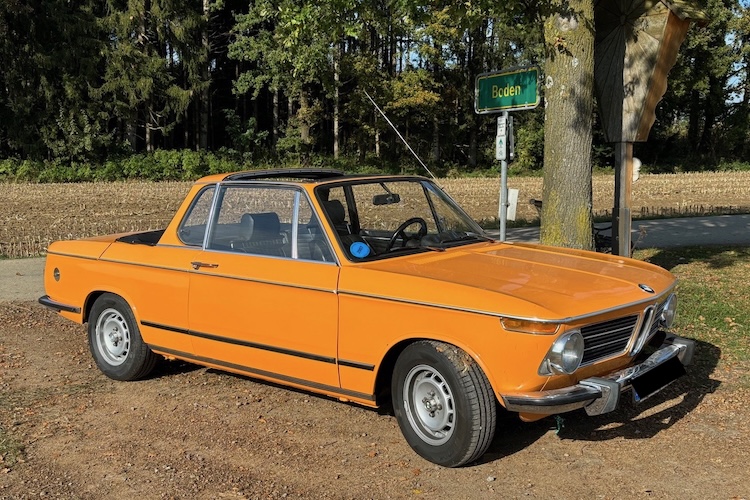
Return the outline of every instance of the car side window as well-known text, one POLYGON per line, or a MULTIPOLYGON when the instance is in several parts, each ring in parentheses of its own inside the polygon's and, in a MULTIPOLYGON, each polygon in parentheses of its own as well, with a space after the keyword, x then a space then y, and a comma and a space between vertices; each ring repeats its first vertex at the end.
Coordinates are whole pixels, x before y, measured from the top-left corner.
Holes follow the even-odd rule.
POLYGON ((319 229, 320 225, 306 196, 299 190, 289 187, 246 185, 230 185, 220 187, 217 211, 209 236, 208 249, 295 259, 326 261, 331 257, 330 247, 319 229))
POLYGON ((198 193, 183 220, 178 230, 178 234, 181 241, 187 245, 194 246, 202 246, 215 193, 215 186, 208 186, 198 193))

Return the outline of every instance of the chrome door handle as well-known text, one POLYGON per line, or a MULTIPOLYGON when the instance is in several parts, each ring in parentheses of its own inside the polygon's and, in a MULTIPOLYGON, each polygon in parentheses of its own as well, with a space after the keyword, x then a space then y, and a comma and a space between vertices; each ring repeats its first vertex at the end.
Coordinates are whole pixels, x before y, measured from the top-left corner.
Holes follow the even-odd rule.
POLYGON ((218 268, 219 264, 210 263, 206 263, 195 261, 191 262, 191 264, 194 270, 197 270, 202 267, 211 268, 218 268))

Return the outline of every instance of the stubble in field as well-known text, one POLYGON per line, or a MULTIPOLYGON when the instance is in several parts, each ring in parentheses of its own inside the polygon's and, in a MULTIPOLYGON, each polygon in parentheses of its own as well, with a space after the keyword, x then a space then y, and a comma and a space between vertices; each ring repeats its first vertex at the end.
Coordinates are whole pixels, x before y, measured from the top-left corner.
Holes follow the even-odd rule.
MULTIPOLYGON (((0 184, 0 223, 0 257, 16 258, 42 255, 51 241, 114 233, 165 228, 190 187, 188 182, 121 182, 117 183, 44 184, 0 184)), ((633 217, 672 216, 741 213, 750 212, 750 172, 729 172, 668 175, 644 175, 633 187, 633 217)), ((498 220, 499 178, 464 178, 459 179, 442 179, 438 182, 475 219, 489 227, 498 220)), ((509 180, 509 188, 520 189, 516 220, 531 222, 539 218, 536 209, 527 202, 532 198, 542 199, 542 178, 516 177, 509 180)), ((605 217, 611 214, 614 194, 613 176, 595 176, 593 180, 593 208, 595 216, 605 217)))

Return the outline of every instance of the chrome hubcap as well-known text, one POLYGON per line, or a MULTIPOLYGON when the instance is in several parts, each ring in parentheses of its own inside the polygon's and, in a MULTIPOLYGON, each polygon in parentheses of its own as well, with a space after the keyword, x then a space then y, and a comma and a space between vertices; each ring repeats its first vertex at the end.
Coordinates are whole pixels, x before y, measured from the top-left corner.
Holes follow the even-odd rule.
POLYGON ((130 347, 130 333, 127 323, 121 313, 115 309, 111 308, 102 312, 99 316, 96 326, 96 335, 97 349, 107 363, 113 366, 117 366, 123 363, 127 358, 130 347))
POLYGON ((408 419, 413 429, 422 440, 432 445, 439 445, 448 441, 454 432, 456 415, 452 391, 442 375, 432 367, 425 365, 419 365, 410 370, 404 382, 404 403, 408 419))

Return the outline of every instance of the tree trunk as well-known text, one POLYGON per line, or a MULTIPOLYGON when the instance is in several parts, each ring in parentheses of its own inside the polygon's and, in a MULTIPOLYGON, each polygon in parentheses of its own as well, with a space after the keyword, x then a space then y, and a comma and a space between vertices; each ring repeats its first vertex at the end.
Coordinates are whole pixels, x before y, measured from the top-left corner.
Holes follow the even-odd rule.
POLYGON ((147 152, 154 152, 153 137, 153 131, 151 125, 151 121, 148 117, 145 124, 145 144, 147 152))
POLYGON ((552 11, 544 22, 544 41, 546 49, 544 178, 543 183, 543 205, 541 217, 541 240, 544 244, 587 249, 592 249, 592 209, 591 153, 592 139, 594 55, 593 0, 553 0, 551 4, 552 11))
MULTIPOLYGON (((740 141, 736 149, 737 156, 747 158, 750 154, 750 144, 748 140, 750 129, 750 53, 747 53, 743 59, 743 64, 745 68, 744 79, 741 86, 742 92, 742 100, 740 104, 740 123, 738 127, 739 133, 740 141)), ((750 34, 747 34, 747 38, 744 42, 746 46, 750 44, 750 34)))
POLYGON ((478 143, 477 120, 472 112, 471 114, 467 116, 469 124, 470 135, 469 142, 468 167, 472 169, 476 168, 478 163, 478 143))
POLYGON ((378 122, 379 118, 376 112, 375 115, 375 154, 377 158, 381 158, 381 136, 380 131, 378 127, 378 122))
POLYGON ((210 77, 210 59, 209 22, 210 18, 209 13, 209 0, 203 0, 203 20, 204 24, 201 35, 201 47, 204 59, 201 66, 201 82, 202 86, 200 96, 200 123, 199 150, 206 150, 208 147, 209 108, 210 91, 209 87, 210 77))
POLYGON ((125 125, 125 130, 126 136, 132 152, 137 152, 138 143, 137 139, 138 125, 138 114, 137 110, 133 110, 130 114, 130 118, 126 120, 125 125))
MULTIPOLYGON (((432 143, 431 160, 437 164, 440 162, 440 121, 441 111, 435 110, 433 114, 432 125, 432 143)), ((436 82, 442 85, 443 81, 442 67, 439 61, 438 61, 431 65, 431 70, 434 76, 436 82)), ((433 44, 433 48, 438 54, 443 49, 436 40, 433 44)))
MULTIPOLYGON (((299 108, 297 112, 298 121, 298 125, 300 133, 300 138, 303 145, 308 145, 311 143, 310 134, 311 127, 310 120, 310 115, 311 111, 307 92, 303 89, 300 93, 300 99, 299 108)), ((291 107, 290 109, 290 115, 291 113, 291 107)))
POLYGON ((698 151, 700 131, 701 114, 702 114, 700 94, 697 90, 691 90, 688 129, 688 143, 693 153, 698 151))
POLYGON ((333 153, 334 159, 339 159, 339 133, 340 93, 340 70, 341 48, 340 44, 338 44, 334 56, 334 76, 333 117, 333 153))
POLYGON ((273 113, 272 136, 272 143, 273 147, 275 147, 279 138, 279 117, 280 111, 279 94, 279 90, 277 86, 273 91, 273 113))

